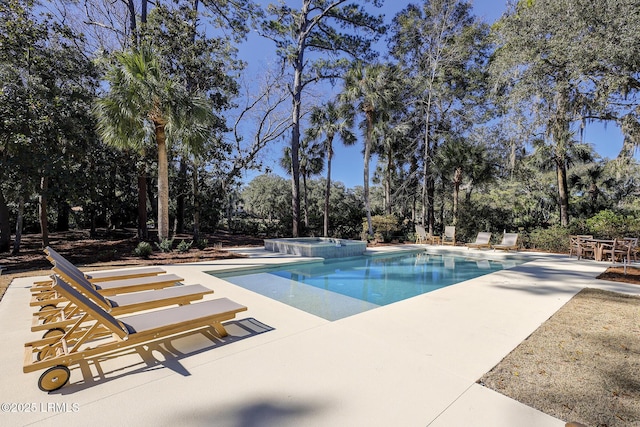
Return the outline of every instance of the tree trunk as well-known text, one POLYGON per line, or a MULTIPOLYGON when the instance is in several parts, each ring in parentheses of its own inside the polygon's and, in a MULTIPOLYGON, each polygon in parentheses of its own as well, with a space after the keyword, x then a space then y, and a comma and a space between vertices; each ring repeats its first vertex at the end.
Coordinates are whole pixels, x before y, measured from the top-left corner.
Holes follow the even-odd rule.
POLYGON ((307 178, 306 173, 302 173, 303 183, 303 197, 304 205, 303 209, 304 213, 304 220, 305 230, 308 230, 309 223, 308 214, 308 209, 307 178))
POLYGON ((330 199, 331 185, 331 168, 333 152, 332 145, 332 141, 330 140, 328 141, 327 174, 327 179, 325 195, 324 212, 324 219, 323 236, 328 238, 329 218, 330 199))
MULTIPOLYGON (((152 179, 150 176, 146 176, 146 181, 147 195, 150 206, 152 216, 156 221, 156 226, 157 228, 158 205, 158 199, 157 195, 154 191, 154 184, 152 179)), ((155 187, 157 191, 157 184, 155 187)))
MULTIPOLYGON (((439 221, 441 225, 442 229, 441 231, 444 231, 444 219, 445 201, 444 197, 441 197, 442 201, 440 205, 439 214, 439 221)), ((445 187, 444 180, 441 181, 442 186, 441 190, 443 195, 444 193, 445 195, 445 187)), ((434 215, 434 221, 435 219, 435 213, 434 215)), ((434 213, 435 211, 435 206, 434 208, 434 213)))
POLYGON ((135 9, 134 0, 127 0, 126 4, 128 9, 129 17, 129 28, 131 32, 130 34, 132 46, 138 46, 138 36, 136 18, 136 13, 135 9))
POLYGON ((193 242, 199 240, 199 226, 200 212, 199 191, 198 180, 199 182, 198 174, 198 170, 196 165, 194 164, 192 176, 193 194, 193 204, 194 208, 193 219, 193 242))
MULTIPOLYGON (((433 154, 431 144, 430 131, 432 92, 431 90, 428 91, 425 116, 425 128, 423 166, 422 206, 422 226, 428 226, 427 232, 431 235, 433 234, 433 223, 431 219, 433 215, 433 206, 429 203, 433 203, 433 193, 430 194, 430 188, 433 189, 433 180, 430 175, 431 167, 431 159, 433 154)), ((430 81, 429 89, 431 89, 434 78, 432 71, 431 83, 430 81)))
POLYGON ((57 211, 57 215, 56 230, 61 232, 65 231, 69 231, 69 225, 70 209, 69 204, 65 201, 61 201, 58 205, 57 211))
POLYGON ((417 197, 413 196, 415 197, 412 197, 411 214, 411 220, 414 224, 416 222, 417 214, 417 197))
POLYGON ((368 230, 368 235, 373 237, 373 232, 371 215, 369 191, 369 167, 372 141, 371 140, 373 128, 373 111, 365 111, 367 123, 367 127, 365 139, 364 162, 364 199, 368 230))
POLYGON ((300 212, 299 175, 299 159, 300 127, 301 87, 301 72, 296 69, 294 87, 295 88, 293 100, 292 129, 291 152, 292 195, 292 237, 299 237, 300 212))
POLYGON ((41 180, 39 200, 39 217, 41 229, 42 239, 42 243, 43 247, 49 246, 48 225, 48 217, 47 219, 48 207, 47 205, 48 201, 47 195, 48 187, 48 177, 42 175, 41 180))
POLYGON ((8 252, 10 247, 11 233, 11 228, 9 214, 9 210, 1 188, 0 189, 0 253, 4 252, 8 252))
POLYGON ((566 169, 564 158, 558 158, 556 161, 556 166, 558 187, 560 208, 560 219, 562 227, 567 227, 569 223, 569 206, 568 189, 566 169))
POLYGON ((296 30, 297 37, 296 56, 294 59, 294 80, 292 90, 292 128, 291 151, 292 197, 292 233, 293 237, 299 237, 300 213, 299 153, 300 137, 301 99, 302 98, 303 82, 302 82, 304 63, 304 56, 306 45, 307 30, 309 25, 308 16, 310 2, 304 1, 299 15, 298 26, 296 30))
POLYGON ((178 177, 179 177, 178 194, 176 198, 176 214, 177 232, 182 234, 184 232, 186 201, 186 195, 185 197, 187 182, 187 171, 188 167, 186 159, 183 156, 180 161, 178 177))
POLYGON ((392 184, 391 182, 392 178, 393 160, 393 154, 390 146, 387 155, 387 174, 385 182, 385 190, 386 208, 386 212, 389 216, 392 212, 391 189, 392 184))
POLYGON ((235 198, 231 192, 229 191, 227 187, 223 186, 223 191, 226 195, 227 200, 226 207, 227 227, 229 232, 233 232, 233 219, 232 210, 235 206, 235 198))
POLYGON ((600 191, 595 182, 591 182, 588 192, 589 194, 591 208, 591 212, 595 213, 597 208, 597 200, 600 193, 600 191))
POLYGON ((17 255, 20 251, 22 231, 23 227, 24 209, 24 196, 21 195, 19 198, 15 232, 15 237, 12 254, 17 255))
POLYGON ((428 139, 425 143, 430 145, 425 150, 425 156, 423 168, 423 176, 422 199, 423 203, 422 210, 422 225, 426 227, 429 234, 434 234, 435 216, 435 209, 434 205, 435 195, 435 186, 434 179, 431 172, 431 159, 433 158, 435 147, 431 147, 431 144, 428 139))
POLYGON ((551 130, 555 146, 555 159, 557 177, 561 227, 567 227, 569 223, 569 203, 566 164, 566 155, 570 142, 571 136, 568 116, 570 109, 570 87, 566 74, 563 74, 563 78, 559 79, 557 86, 557 92, 555 97, 556 109, 555 115, 552 117, 551 130))
POLYGON ((144 166, 141 166, 138 172, 137 182, 138 200, 138 239, 145 242, 148 238, 147 219, 147 186, 145 170, 144 166))
POLYGON ((433 177, 429 177, 427 183, 427 207, 428 205, 427 214, 427 218, 428 232, 434 235, 435 231, 435 183, 433 177))
POLYGON ((141 0, 141 22, 142 24, 146 24, 147 23, 148 5, 148 1, 146 0, 141 0))
POLYGON ((470 205, 471 201, 471 198, 474 187, 473 182, 468 186, 466 193, 465 194, 465 200, 467 205, 470 205))
POLYGON ((160 242, 169 238, 169 191, 168 168, 168 159, 166 143, 166 137, 164 124, 160 123, 156 123, 155 132, 156 140, 158 148, 158 231, 158 239, 160 242))
POLYGON ((458 211, 459 191, 462 180, 462 170, 458 168, 454 171, 454 176, 453 207, 453 223, 454 227, 457 223, 458 217, 458 211))

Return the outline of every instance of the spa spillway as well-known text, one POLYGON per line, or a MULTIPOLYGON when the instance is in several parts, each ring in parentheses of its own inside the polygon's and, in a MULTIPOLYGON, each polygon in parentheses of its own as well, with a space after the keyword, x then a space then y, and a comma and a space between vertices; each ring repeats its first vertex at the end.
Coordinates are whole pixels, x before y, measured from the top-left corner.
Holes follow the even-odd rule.
POLYGON ((366 242, 362 241, 327 238, 296 238, 264 239, 265 250, 287 254, 309 257, 336 258, 359 256, 363 254, 366 249, 366 242))

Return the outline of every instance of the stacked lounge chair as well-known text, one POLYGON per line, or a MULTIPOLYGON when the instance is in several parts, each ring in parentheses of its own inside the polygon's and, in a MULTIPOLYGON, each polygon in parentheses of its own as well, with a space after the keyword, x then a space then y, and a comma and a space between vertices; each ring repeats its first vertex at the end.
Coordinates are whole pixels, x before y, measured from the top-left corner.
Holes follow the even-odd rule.
MULTIPOLYGON (((33 305, 40 305, 45 300, 49 302, 33 315, 32 331, 46 331, 42 339, 25 344, 25 356, 23 369, 25 373, 46 369, 37 382, 42 391, 53 391, 62 387, 68 382, 70 375, 69 366, 80 363, 90 357, 116 353, 124 349, 184 333, 212 327, 219 336, 226 336, 227 332, 221 322, 232 319, 247 308, 226 298, 216 299, 190 304, 214 292, 201 285, 175 286, 179 277, 172 275, 167 280, 172 284, 153 291, 163 279, 152 281, 150 286, 148 280, 158 276, 127 277, 127 273, 117 273, 117 276, 127 278, 93 283, 72 264, 48 247, 45 251, 53 265, 53 273, 50 282, 40 284, 34 297, 46 294, 46 298, 33 305), (115 317, 126 313, 133 314, 125 317, 115 317), (142 283, 138 289, 135 282, 142 283), (109 284, 105 292, 104 283, 109 284)), ((107 272, 102 277, 110 277, 107 272)))

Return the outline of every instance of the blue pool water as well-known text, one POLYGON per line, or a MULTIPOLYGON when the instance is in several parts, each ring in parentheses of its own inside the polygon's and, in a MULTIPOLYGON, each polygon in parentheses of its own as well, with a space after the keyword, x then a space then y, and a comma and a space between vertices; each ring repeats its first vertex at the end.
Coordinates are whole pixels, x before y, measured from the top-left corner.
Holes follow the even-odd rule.
POLYGON ((393 303, 515 265, 517 261, 498 261, 415 252, 373 257, 365 256, 346 259, 302 264, 284 267, 231 273, 210 273, 215 276, 237 285, 301 309, 329 320, 335 320, 381 306, 393 303))

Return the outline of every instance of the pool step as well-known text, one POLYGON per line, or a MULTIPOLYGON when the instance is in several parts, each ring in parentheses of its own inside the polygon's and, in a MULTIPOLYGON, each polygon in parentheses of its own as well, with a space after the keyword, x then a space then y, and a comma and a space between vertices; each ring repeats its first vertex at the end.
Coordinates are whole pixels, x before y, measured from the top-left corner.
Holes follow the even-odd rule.
POLYGON ((284 303, 323 318, 333 321, 379 307, 379 305, 364 301, 334 292, 284 278, 268 273, 259 273, 227 278, 223 279, 236 285, 284 303))

